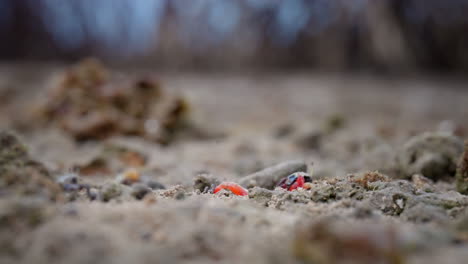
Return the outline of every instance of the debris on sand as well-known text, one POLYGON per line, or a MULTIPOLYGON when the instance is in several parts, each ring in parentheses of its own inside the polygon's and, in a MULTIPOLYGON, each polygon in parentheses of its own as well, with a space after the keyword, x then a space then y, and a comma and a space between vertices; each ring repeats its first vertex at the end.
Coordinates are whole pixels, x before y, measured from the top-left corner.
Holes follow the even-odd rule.
POLYGON ((458 159, 463 151, 463 142, 455 136, 445 133, 425 133, 414 137, 404 144, 403 148, 399 152, 397 156, 398 169, 400 170, 400 176, 403 178, 410 178, 415 174, 420 174, 434 181, 453 178, 455 175, 458 159))
POLYGON ((99 61, 92 59, 86 59, 59 76, 59 80, 52 86, 47 97, 41 108, 45 121, 54 123, 72 136, 77 140, 98 139, 107 138, 114 135, 139 135, 163 143, 169 143, 173 140, 176 133, 185 126, 186 118, 189 111, 189 104, 183 97, 166 94, 162 90, 158 81, 152 78, 131 78, 111 73, 101 65, 99 61))
POLYGON ((7 132, 0 132, 0 193, 10 195, 34 196, 54 200, 61 198, 61 192, 60 188, 48 171, 42 164, 30 158, 27 149, 18 139, 15 135, 7 132))
POLYGON ((351 182, 356 183, 367 189, 371 188, 370 183, 381 181, 382 182, 388 182, 391 180, 386 175, 380 174, 380 173, 376 171, 371 171, 373 172, 366 172, 360 175, 352 175, 350 176, 351 180, 351 182))
POLYGON ((273 189, 280 180, 296 172, 307 172, 307 166, 305 162, 301 161, 287 161, 265 169, 244 177, 240 179, 239 184, 247 188, 255 187, 256 186, 268 189, 273 189))
POLYGON ((462 193, 463 194, 468 195, 468 141, 465 141, 464 153, 462 155, 458 163, 456 178, 456 184, 458 192, 462 193))
POLYGON ((61 186, 61 187, 65 189, 70 185, 76 185, 80 184, 81 180, 81 179, 77 173, 71 172, 70 173, 66 173, 58 177, 57 181, 61 186))
POLYGON ((434 182, 431 180, 421 175, 417 174, 416 174, 412 176, 411 180, 415 187, 420 190, 427 192, 433 192, 435 191, 434 182))
POLYGON ((186 192, 186 189, 181 185, 174 185, 176 186, 171 186, 171 187, 165 190, 160 193, 161 196, 167 198, 174 198, 174 199, 178 197, 180 198, 181 194, 182 193, 186 192))

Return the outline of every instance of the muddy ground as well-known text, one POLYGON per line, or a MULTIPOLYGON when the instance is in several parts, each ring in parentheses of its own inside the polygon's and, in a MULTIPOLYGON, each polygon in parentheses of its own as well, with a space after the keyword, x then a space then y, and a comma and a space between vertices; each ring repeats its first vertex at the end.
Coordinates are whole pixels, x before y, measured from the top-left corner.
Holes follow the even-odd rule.
POLYGON ((72 133, 53 123, 38 124, 43 121, 34 115, 40 102, 48 101, 51 76, 64 67, 37 65, 3 65, 0 69, 1 128, 3 132, 0 155, 0 263, 361 263, 465 263, 468 258, 468 196, 458 193, 455 177, 463 153, 463 139, 468 136, 468 93, 465 82, 446 78, 424 77, 399 77, 297 72, 253 73, 198 73, 160 72, 156 74, 148 70, 123 70, 124 73, 150 73, 157 76, 163 90, 182 94, 189 103, 189 120, 201 133, 191 132, 164 145, 145 136, 116 134, 96 140, 77 140, 72 133), (235 196, 227 190, 212 194, 212 188, 220 181, 242 182, 244 177, 263 169, 294 160, 304 163, 313 181, 308 188, 289 191, 253 183, 247 196, 235 196))

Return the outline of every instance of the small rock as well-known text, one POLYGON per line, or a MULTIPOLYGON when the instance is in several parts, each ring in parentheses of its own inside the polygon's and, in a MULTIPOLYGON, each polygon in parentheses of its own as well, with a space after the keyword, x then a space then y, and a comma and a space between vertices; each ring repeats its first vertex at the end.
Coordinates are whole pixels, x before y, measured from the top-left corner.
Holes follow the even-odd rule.
POLYGON ((77 190, 90 187, 86 184, 83 184, 81 177, 78 174, 74 173, 65 173, 57 178, 57 183, 61 186, 63 190, 68 191, 77 190))
POLYGON ((99 195, 99 191, 95 188, 91 188, 87 190, 87 195, 90 200, 93 201, 97 199, 99 195))
POLYGON ((80 179, 78 174, 74 173, 66 173, 58 177, 57 181, 62 187, 66 184, 74 184, 74 185, 78 184, 80 179))
POLYGON ((243 186, 249 188, 256 186, 268 189, 273 189, 280 180, 285 177, 296 172, 307 172, 307 166, 305 162, 301 161, 287 161, 271 167, 265 169, 244 177, 240 179, 239 183, 243 186))
POLYGON ((101 190, 100 195, 102 201, 107 202, 122 195, 123 192, 122 187, 120 184, 116 183, 108 183, 104 185, 101 190))
POLYGON ((435 181, 450 178, 455 176, 457 161, 463 150, 463 142, 458 138, 452 135, 443 133, 424 133, 424 134, 411 138, 398 153, 397 160, 398 166, 401 173, 401 177, 406 178, 410 178, 415 174, 420 174, 435 181))
POLYGON ((151 189, 147 186, 143 184, 139 183, 135 184, 132 187, 131 195, 138 200, 140 200, 144 198, 147 194, 151 192, 151 189))
POLYGON ((150 180, 146 182, 147 186, 153 190, 167 189, 166 188, 163 184, 162 184, 158 182, 153 180, 150 180))

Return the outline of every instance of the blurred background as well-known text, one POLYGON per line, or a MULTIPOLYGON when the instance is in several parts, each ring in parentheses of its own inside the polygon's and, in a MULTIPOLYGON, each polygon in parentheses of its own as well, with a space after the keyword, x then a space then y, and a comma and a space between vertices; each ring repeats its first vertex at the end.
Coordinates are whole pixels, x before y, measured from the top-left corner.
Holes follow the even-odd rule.
POLYGON ((0 59, 4 61, 73 61, 84 56, 97 56, 109 62, 138 64, 170 68, 210 69, 231 68, 308 68, 344 71, 365 69, 402 72, 419 71, 454 72, 463 73, 468 70, 468 1, 460 0, 130 0, 0 0, 0 59))

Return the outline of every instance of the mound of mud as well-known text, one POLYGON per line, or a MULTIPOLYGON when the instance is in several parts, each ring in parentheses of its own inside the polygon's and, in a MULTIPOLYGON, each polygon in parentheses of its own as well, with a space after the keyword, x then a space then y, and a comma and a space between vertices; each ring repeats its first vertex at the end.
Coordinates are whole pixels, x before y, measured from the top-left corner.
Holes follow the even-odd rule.
POLYGON ((185 98, 167 93, 162 90, 160 83, 156 79, 143 77, 135 78, 112 72, 103 67, 101 63, 94 59, 88 59, 83 61, 66 71, 58 75, 50 87, 49 92, 44 103, 39 107, 39 111, 43 113, 42 117, 44 121, 52 123, 58 126, 78 140, 95 139, 102 139, 117 135, 132 135, 139 136, 165 143, 169 143, 177 132, 184 127, 189 109, 189 105, 185 98))

